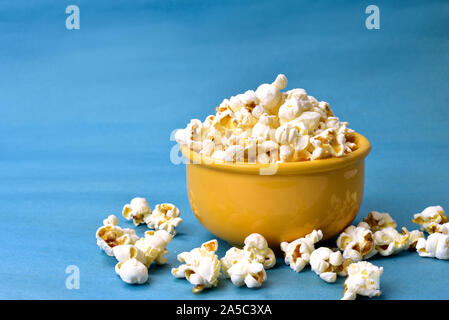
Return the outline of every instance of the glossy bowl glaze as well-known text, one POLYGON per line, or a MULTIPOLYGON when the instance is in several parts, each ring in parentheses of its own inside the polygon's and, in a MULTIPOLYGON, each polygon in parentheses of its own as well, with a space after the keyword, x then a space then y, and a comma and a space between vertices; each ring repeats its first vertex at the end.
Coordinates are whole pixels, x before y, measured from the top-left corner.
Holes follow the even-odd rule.
POLYGON ((292 241, 309 233, 314 229, 321 229, 326 240, 340 233, 356 216, 362 201, 364 185, 364 160, 370 151, 370 142, 363 136, 356 133, 355 139, 358 149, 343 157, 309 161, 280 163, 273 165, 250 163, 227 163, 202 156, 182 145, 181 151, 190 163, 186 165, 187 191, 192 209, 199 222, 210 232, 233 245, 241 245, 246 236, 255 232, 262 234, 273 249, 278 248, 281 241, 292 241))

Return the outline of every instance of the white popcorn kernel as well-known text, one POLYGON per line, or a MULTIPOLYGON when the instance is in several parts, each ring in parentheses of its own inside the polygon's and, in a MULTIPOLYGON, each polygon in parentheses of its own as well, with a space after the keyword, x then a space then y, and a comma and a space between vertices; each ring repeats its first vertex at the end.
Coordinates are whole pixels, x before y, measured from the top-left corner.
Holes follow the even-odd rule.
POLYGON ((331 249, 324 247, 320 247, 312 252, 310 256, 310 261, 311 269, 325 281, 331 283, 335 282, 337 278, 337 275, 343 276, 346 275, 345 271, 344 260, 342 255, 340 251, 332 251, 331 249))
POLYGON ((128 245, 119 245, 112 248, 113 255, 114 255, 118 262, 124 262, 130 259, 135 259, 145 264, 146 261, 144 253, 139 249, 133 245, 126 244, 128 245))
POLYGON ((118 225, 118 220, 116 216, 114 215, 110 215, 105 219, 103 221, 103 225, 114 225, 114 226, 118 225))
POLYGON ((423 238, 419 238, 417 242, 416 247, 418 254, 423 257, 428 257, 440 259, 445 260, 449 260, 449 235, 436 232, 429 235, 427 239, 423 238))
POLYGON ((279 149, 279 160, 282 162, 287 162, 291 160, 294 155, 295 151, 290 145, 281 145, 279 149))
POLYGON ((166 262, 165 255, 169 253, 166 249, 167 244, 172 240, 173 236, 168 232, 164 230, 160 230, 154 231, 146 231, 144 237, 135 242, 135 247, 142 251, 145 257, 145 265, 150 267, 153 262, 155 262, 158 264, 165 264, 166 262))
POLYGON ((178 278, 186 278, 194 287, 192 290, 193 293, 198 293, 202 291, 206 288, 209 288, 217 286, 219 276, 220 276, 221 263, 215 253, 218 248, 218 244, 217 240, 212 240, 202 244, 200 248, 195 248, 188 252, 184 252, 178 255, 178 259, 181 263, 185 263, 176 268, 172 268, 171 273, 178 278))
POLYGON ((144 223, 144 220, 151 214, 151 210, 146 199, 144 198, 137 197, 132 199, 130 203, 125 205, 123 208, 122 213, 124 217, 128 220, 134 219, 133 220, 133 221, 136 226, 142 223, 144 223))
POLYGON ((389 256, 408 249, 410 245, 409 238, 409 233, 400 233, 392 227, 388 227, 380 229, 373 234, 373 238, 375 243, 375 249, 383 256, 389 256))
POLYGON ((385 228, 391 227, 392 228, 396 228, 397 226, 396 222, 394 221, 388 213, 381 213, 376 211, 372 211, 371 213, 370 211, 367 217, 362 220, 367 223, 372 231, 375 232, 385 228))
POLYGON ((256 260, 252 260, 247 251, 233 247, 227 251, 225 256, 221 260, 222 267, 224 275, 228 278, 230 278, 232 283, 237 286, 241 286, 245 284, 248 288, 253 288, 260 287, 267 277, 265 272, 264 265, 256 260))
POLYGON ((272 113, 277 112, 277 108, 282 101, 282 95, 280 91, 287 83, 287 78, 283 75, 278 75, 275 81, 271 84, 263 84, 258 87, 255 93, 259 101, 259 104, 268 112, 272 113))
POLYGON ((345 281, 344 288, 344 295, 342 300, 355 300, 357 295, 361 295, 370 297, 377 296, 381 295, 380 286, 380 277, 383 273, 383 269, 381 266, 380 268, 366 261, 360 261, 362 262, 353 263, 348 266, 347 270, 348 276, 345 281))
POLYGON ((313 131, 316 130, 319 124, 321 116, 319 113, 312 111, 308 111, 304 112, 297 118, 291 122, 293 124, 299 129, 301 134, 308 134, 313 131), (300 124, 301 122, 304 126, 303 128, 300 124))
POLYGON ((282 242, 280 245, 281 249, 284 253, 285 257, 284 259, 286 264, 290 266, 295 272, 299 272, 309 263, 311 254, 315 249, 314 245, 322 239, 323 235, 321 230, 313 230, 311 233, 302 238, 297 239, 289 243, 287 242, 282 242))
POLYGON ((134 258, 129 259, 124 262, 118 262, 115 268, 116 272, 120 277, 123 281, 129 284, 142 284, 148 281, 148 268, 141 262, 134 258))
POLYGON ((290 144, 296 145, 299 137, 299 132, 295 127, 288 124, 284 124, 277 128, 275 132, 275 138, 278 143, 283 145, 290 144))
POLYGON ((201 149, 201 142, 203 125, 201 121, 197 119, 192 119, 185 129, 181 129, 176 131, 175 135, 175 139, 178 143, 182 145, 186 145, 193 150, 198 151, 201 149))
POLYGON ((433 233, 437 231, 441 224, 448 222, 448 219, 443 208, 440 206, 431 206, 426 208, 420 213, 415 214, 412 222, 421 225, 422 229, 429 233, 433 233))
POLYGON ((449 222, 447 222, 443 224, 438 224, 438 226, 436 228, 436 232, 444 234, 449 234, 449 222))
POLYGON ((228 162, 243 162, 244 160, 244 149, 242 146, 238 145, 230 145, 224 152, 224 160, 228 162))
POLYGON ((271 268, 275 265, 276 261, 275 256, 273 250, 269 248, 266 239, 261 235, 257 233, 253 233, 246 237, 244 241, 244 251, 248 252, 251 259, 263 264, 263 266, 267 269, 271 268))
MULTIPOLYGON (((120 245, 133 244, 138 240, 138 236, 136 235, 135 231, 127 228, 122 228, 116 225, 112 224, 107 224, 97 229, 96 234, 97 244, 101 249, 105 251, 108 256, 114 256, 113 252, 113 248, 120 245)), ((105 219, 104 223, 105 222, 109 222, 109 219, 105 219)))
POLYGON ((144 221, 150 229, 161 230, 165 230, 173 235, 177 234, 175 228, 179 226, 182 222, 182 218, 180 218, 180 210, 174 205, 170 203, 164 203, 156 205, 156 206, 151 214, 146 217, 144 221))
POLYGON ((373 234, 369 227, 366 223, 360 223, 357 227, 352 225, 346 228, 343 233, 340 234, 337 240, 337 245, 339 249, 343 251, 343 257, 346 259, 350 259, 356 262, 365 259, 367 259, 373 256, 377 253, 373 237, 373 234))

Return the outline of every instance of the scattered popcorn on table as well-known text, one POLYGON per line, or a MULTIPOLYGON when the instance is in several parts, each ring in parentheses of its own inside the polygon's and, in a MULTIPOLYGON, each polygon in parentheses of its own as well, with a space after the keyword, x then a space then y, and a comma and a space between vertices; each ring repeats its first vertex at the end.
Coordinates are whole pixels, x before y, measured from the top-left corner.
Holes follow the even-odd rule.
POLYGON ((331 283, 335 282, 337 278, 337 275, 342 276, 346 276, 345 267, 347 263, 352 263, 352 260, 347 260, 345 261, 340 251, 334 251, 326 247, 320 247, 312 252, 310 256, 310 261, 311 269, 325 281, 331 283))
POLYGON ((326 102, 319 101, 302 89, 293 89, 286 92, 280 92, 288 83, 286 76, 279 74, 273 83, 260 85, 255 91, 251 90, 224 100, 216 109, 216 115, 209 115, 203 123, 197 119, 192 119, 185 129, 178 130, 175 135, 176 142, 202 154, 218 160, 256 162, 263 163, 303 161, 333 157, 341 157, 357 148, 354 142, 353 130, 347 128, 348 122, 341 122, 333 113, 326 102))
POLYGON ((97 229, 96 233, 97 245, 103 250, 110 256, 114 256, 112 249, 116 246, 120 245, 133 244, 139 239, 134 230, 117 226, 118 219, 112 215, 106 219, 102 222, 106 224, 97 229))
POLYGON ((253 288, 260 287, 267 278, 263 263, 251 259, 247 251, 233 247, 227 251, 225 257, 221 259, 221 261, 223 272, 226 277, 231 279, 232 283, 237 286, 241 286, 244 284, 249 288, 253 288))
POLYGON ((371 213, 370 211, 367 217, 362 220, 369 225, 370 229, 374 232, 378 231, 382 229, 390 227, 392 228, 396 228, 397 226, 396 222, 394 221, 388 213, 381 213, 376 211, 372 211, 371 213))
POLYGON ((310 257, 312 253, 315 249, 314 245, 322 239, 323 235, 321 230, 313 230, 311 233, 302 238, 300 238, 289 243, 287 242, 282 242, 280 246, 285 255, 285 263, 291 267, 295 272, 299 272, 309 263, 310 257))
POLYGON ((423 238, 419 238, 417 242, 416 247, 418 254, 423 257, 428 257, 440 259, 445 260, 449 260, 449 235, 440 233, 431 233, 427 239, 423 238))
POLYGON ((144 198, 136 197, 131 200, 130 204, 126 204, 123 208, 122 215, 128 220, 134 219, 133 220, 133 221, 136 226, 142 223, 143 223, 147 216, 151 214, 151 210, 146 199, 144 198))
POLYGON ((383 269, 381 266, 380 268, 366 261, 360 261, 362 262, 353 263, 348 266, 347 271, 348 276, 344 284, 344 295, 342 300, 355 300, 357 295, 361 295, 370 297, 377 296, 381 295, 380 286, 380 277, 383 273, 383 269))
POLYGON ((377 231, 373 234, 373 238, 375 242, 375 247, 378 252, 383 256, 389 256, 408 249, 410 245, 409 239, 410 235, 403 228, 403 233, 399 233, 395 228, 391 227, 387 227, 377 231))
POLYGON ((172 240, 173 236, 165 230, 161 230, 155 231, 150 230, 145 232, 144 238, 141 238, 135 242, 135 247, 142 251, 144 255, 145 259, 145 265, 149 268, 154 261, 158 264, 166 264, 165 254, 168 254, 168 250, 165 249, 167 244, 172 240))
POLYGON ((142 284, 148 281, 148 268, 141 262, 134 258, 129 259, 124 262, 119 262, 115 268, 116 272, 120 277, 123 281, 129 284, 142 284))
POLYGON ((266 239, 261 235, 257 233, 253 233, 246 237, 244 241, 244 250, 248 252, 251 259, 263 264, 264 268, 268 269, 273 267, 276 263, 276 259, 273 250, 269 248, 266 239))
POLYGON ((157 204, 151 214, 146 216, 144 220, 148 227, 157 230, 164 230, 174 235, 176 234, 175 227, 177 227, 181 224, 182 220, 180 217, 180 212, 178 208, 174 205, 170 203, 165 203, 161 204, 157 204))
POLYGON ((373 233, 370 229, 368 224, 362 221, 357 227, 352 225, 346 228, 343 233, 340 234, 337 240, 337 245, 339 249, 343 251, 343 257, 346 259, 350 259, 355 262, 367 259, 373 256, 377 253, 373 237, 373 233))
POLYGON ((177 258, 181 263, 185 263, 176 268, 172 268, 171 273, 178 278, 186 278, 194 287, 192 290, 193 293, 198 293, 204 290, 204 288, 209 288, 217 286, 219 276, 220 276, 221 263, 215 253, 218 248, 218 244, 217 240, 212 240, 202 244, 200 248, 195 248, 188 252, 180 253, 177 258))

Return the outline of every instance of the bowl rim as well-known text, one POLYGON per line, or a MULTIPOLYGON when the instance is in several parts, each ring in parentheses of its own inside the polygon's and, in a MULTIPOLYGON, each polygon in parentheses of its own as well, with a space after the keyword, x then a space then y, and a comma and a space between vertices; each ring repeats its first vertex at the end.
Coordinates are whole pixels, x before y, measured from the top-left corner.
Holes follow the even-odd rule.
POLYGON ((186 165, 200 165, 212 169, 249 174, 268 175, 290 174, 299 173, 307 173, 329 171, 345 167, 356 162, 363 160, 371 152, 371 145, 368 139, 359 133, 353 132, 355 142, 359 148, 354 151, 341 157, 335 157, 331 158, 306 161, 273 163, 269 164, 239 162, 235 163, 226 162, 223 160, 217 160, 194 151, 185 145, 181 145, 181 152, 187 161, 186 165), (274 168, 276 171, 272 173, 274 168))

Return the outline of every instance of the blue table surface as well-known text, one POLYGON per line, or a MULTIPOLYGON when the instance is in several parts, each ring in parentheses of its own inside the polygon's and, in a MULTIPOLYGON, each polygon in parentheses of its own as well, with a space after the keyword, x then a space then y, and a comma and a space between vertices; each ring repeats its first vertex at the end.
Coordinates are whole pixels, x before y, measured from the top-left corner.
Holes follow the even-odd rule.
MULTIPOLYGON (((170 163, 169 153, 175 143, 169 139, 172 130, 183 127, 192 118, 204 119, 222 99, 272 81, 278 73, 286 73, 290 88, 301 87, 319 99, 328 101, 337 115, 370 139, 373 149, 366 162, 365 198, 355 224, 371 210, 389 212, 402 227, 417 229, 411 221, 412 215, 430 205, 441 205, 449 210, 449 135, 449 1, 265 1, 220 0, 152 1, 25 1, 0 1, 0 237, 2 261, 0 265, 0 299, 338 299, 342 297, 344 277, 328 285, 309 269, 294 274, 279 257, 276 267, 268 271, 268 279, 261 289, 237 288, 227 280, 220 281, 217 288, 193 296, 189 282, 170 275, 170 269, 178 265, 176 255, 214 237, 193 217, 186 192, 185 167, 170 163), (180 208, 184 221, 178 234, 168 246, 169 252, 167 265, 151 267, 148 285, 134 286, 124 284, 114 272, 115 259, 102 253, 95 243, 95 232, 108 214, 115 213, 123 227, 133 227, 121 215, 122 206, 135 196, 145 196, 151 204, 173 202, 180 208), (79 5, 81 17, 81 30, 67 30, 65 7, 70 4, 79 5), (367 30, 365 7, 375 3, 380 9, 380 30, 367 30), (68 290, 65 285, 67 265, 77 265, 80 270, 80 289, 68 290)), ((370 261, 385 268, 381 282, 382 296, 374 299, 449 299, 448 262, 420 257, 415 253, 404 252, 394 257, 375 257, 370 261)), ((220 240, 219 256, 224 254, 230 245, 220 240)), ((139 226, 136 231, 142 236, 147 227, 139 226)))

